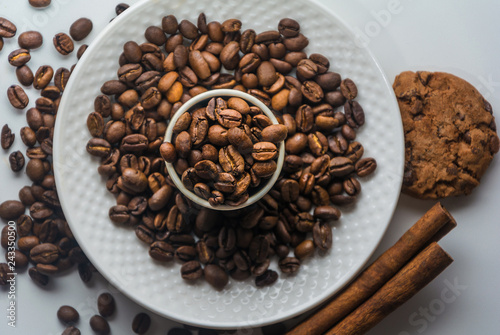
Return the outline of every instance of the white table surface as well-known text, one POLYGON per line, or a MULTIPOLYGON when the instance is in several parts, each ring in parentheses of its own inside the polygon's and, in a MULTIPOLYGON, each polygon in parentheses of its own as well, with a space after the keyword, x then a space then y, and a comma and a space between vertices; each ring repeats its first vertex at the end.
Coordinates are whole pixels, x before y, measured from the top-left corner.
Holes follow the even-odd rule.
MULTIPOLYGON (((369 45, 391 83, 398 73, 407 70, 424 70, 449 72, 468 80, 492 103, 496 115, 500 115, 500 67, 498 63, 500 48, 500 4, 493 0, 480 0, 476 2, 391 0, 319 0, 341 17, 358 33, 360 43, 369 45)), ((429 285, 370 331, 369 335, 450 334, 500 334, 500 319, 498 312, 500 305, 500 208, 498 201, 500 194, 499 162, 496 156, 480 185, 470 196, 447 199, 442 202, 458 222, 458 227, 439 243, 455 258, 454 263, 429 285)), ((131 334, 131 320, 136 313, 145 310, 117 291, 99 275, 88 285, 83 284, 75 271, 52 280, 48 287, 42 289, 30 281, 27 271, 21 271, 17 277, 16 290, 17 313, 16 328, 7 326, 7 290, 0 288, 0 334, 60 334, 65 327, 56 318, 56 310, 63 304, 73 305, 80 313, 79 327, 83 334, 92 334, 87 320, 97 312, 96 299, 101 292, 111 292, 117 301, 117 313, 109 319, 113 334, 131 334)), ((52 5, 43 11, 30 8, 27 0, 10 1, 2 0, 0 4, 0 16, 7 18, 17 25, 19 33, 28 30, 40 30, 44 35, 44 46, 34 52, 29 66, 35 70, 41 65, 65 66, 69 68, 76 60, 76 52, 69 57, 61 57, 52 46, 52 36, 61 31, 68 31, 71 23, 81 17, 91 17, 95 28, 84 43, 89 43, 114 15, 114 8, 119 0, 52 0, 52 5)), ((5 40, 5 47, 0 53, 0 127, 7 122, 16 134, 16 139, 11 150, 0 152, 0 202, 17 198, 18 191, 22 186, 31 184, 24 172, 16 174, 9 169, 8 154, 15 150, 25 151, 18 130, 25 125, 24 113, 11 107, 5 93, 10 85, 17 82, 13 68, 7 63, 7 55, 17 47, 17 39, 5 40)), ((402 195, 389 228, 374 256, 378 255, 389 247, 422 215, 433 205, 435 201, 421 201, 402 195)), ((166 334, 168 329, 180 325, 149 313, 153 319, 150 334, 166 334)), ((240 329, 237 334, 260 334, 260 330, 240 329)), ((27 89, 33 102, 36 95, 34 89, 27 89)))

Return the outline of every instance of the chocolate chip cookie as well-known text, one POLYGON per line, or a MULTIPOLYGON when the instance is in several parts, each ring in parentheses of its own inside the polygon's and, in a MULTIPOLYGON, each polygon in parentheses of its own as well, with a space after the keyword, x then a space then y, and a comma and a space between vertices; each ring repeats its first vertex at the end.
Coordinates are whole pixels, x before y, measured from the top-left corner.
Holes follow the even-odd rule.
POLYGON ((423 199, 434 199, 469 194, 479 184, 495 153, 499 151, 499 139, 496 132, 496 126, 491 106, 471 84, 451 74, 438 72, 404 72, 396 77, 393 87, 398 101, 403 123, 405 139, 405 168, 402 192, 423 199))

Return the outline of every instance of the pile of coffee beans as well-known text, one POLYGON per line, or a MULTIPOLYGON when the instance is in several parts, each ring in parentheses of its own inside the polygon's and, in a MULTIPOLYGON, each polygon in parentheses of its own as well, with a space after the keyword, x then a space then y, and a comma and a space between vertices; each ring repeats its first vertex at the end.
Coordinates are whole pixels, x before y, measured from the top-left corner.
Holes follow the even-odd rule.
MULTIPOLYGON (((25 166, 27 175, 33 183, 19 190, 19 200, 9 200, 0 204, 0 217, 4 220, 15 221, 17 246, 14 252, 5 254, 8 263, 0 263, 0 284, 5 286, 4 280, 12 271, 7 264, 19 269, 25 268, 31 263, 28 273, 32 280, 43 287, 49 283, 50 276, 64 272, 72 268, 77 263, 80 276, 84 282, 89 282, 95 270, 78 245, 64 217, 59 201, 53 173, 52 158, 52 142, 56 115, 61 98, 72 71, 62 67, 56 70, 48 65, 40 66, 34 74, 29 65, 33 50, 43 46, 43 35, 36 31, 25 31, 18 35, 18 44, 20 48, 13 51, 7 57, 9 62, 15 69, 19 84, 12 84, 6 92, 12 106, 17 109, 26 109, 30 101, 23 87, 32 87, 40 91, 40 97, 35 100, 34 106, 26 111, 27 126, 20 129, 20 138, 27 148, 25 154, 20 151, 11 152, 9 156, 10 166, 13 172, 21 172, 25 166)), ((81 18, 70 27, 70 35, 77 41, 84 39, 93 28, 90 19, 81 18)), ((4 18, 0 18, 0 51, 3 47, 3 38, 13 38, 17 33, 16 25, 4 18)), ((55 48, 64 54, 69 54, 74 45, 72 38, 62 32, 54 37, 55 48)), ((9 150, 15 139, 15 133, 5 124, 1 133, 1 145, 4 150, 9 150)), ((3 228, 1 233, 2 245, 6 250, 10 225, 3 228)), ((49 5, 50 1, 30 1, 31 6, 44 7, 49 5)))
MULTIPOLYGON (((352 80, 330 70, 330 62, 325 56, 315 53, 307 55, 304 51, 310 41, 300 32, 300 23, 290 18, 281 19, 276 30, 257 33, 252 29, 243 30, 241 20, 208 21, 202 12, 196 24, 170 15, 163 17, 160 26, 149 26, 145 32, 146 43, 126 42, 119 58, 118 78, 107 81, 101 87, 102 94, 95 98, 95 111, 88 116, 87 125, 92 136, 87 145, 88 152, 103 159, 97 171, 107 178, 106 187, 116 198, 117 204, 110 209, 109 216, 116 224, 134 227, 139 239, 150 246, 149 253, 156 261, 167 262, 175 259, 182 262, 181 275, 185 280, 195 280, 203 276, 215 289, 222 289, 231 278, 239 281, 254 275, 257 287, 269 285, 278 280, 277 272, 269 268, 271 256, 278 255, 281 272, 288 274, 296 273, 304 259, 314 254, 317 249, 324 254, 332 245, 331 223, 341 216, 338 206, 353 204, 361 191, 360 178, 371 174, 376 168, 375 158, 363 158, 364 148, 356 139, 356 130, 365 123, 365 112, 357 100, 358 88, 352 80), (176 172, 182 176, 186 185, 195 189, 200 173, 209 179, 221 171, 208 162, 215 152, 210 146, 231 144, 224 129, 211 126, 205 135, 205 125, 191 131, 192 120, 182 127, 173 144, 162 144, 167 123, 181 105, 197 94, 219 88, 233 89, 246 92, 259 99, 274 112, 281 125, 280 134, 285 133, 286 158, 283 170, 274 188, 253 207, 222 213, 195 205, 177 190, 166 170, 162 156, 174 164, 176 172)), ((256 142, 266 142, 268 124, 251 121, 245 128, 245 122, 232 128, 234 133, 244 135, 256 142)), ((214 204, 222 202, 223 194, 201 185, 196 192, 214 204)), ((198 121, 206 119, 213 120, 206 110, 196 112, 198 121)), ((253 178, 250 169, 249 184, 257 183, 259 178, 253 178)))
POLYGON ((251 194, 260 189, 275 172, 277 168, 278 146, 286 137, 287 129, 284 125, 273 124, 270 118, 264 114, 258 106, 250 106, 244 99, 237 97, 232 97, 226 100, 220 97, 209 99, 207 106, 195 106, 194 111, 183 113, 174 126, 172 141, 163 143, 160 147, 160 153, 167 162, 174 163, 177 170, 186 189, 194 193, 214 206, 225 204, 232 206, 237 206, 246 202, 251 194), (187 160, 188 168, 183 168, 184 162, 179 163, 177 158, 187 160))

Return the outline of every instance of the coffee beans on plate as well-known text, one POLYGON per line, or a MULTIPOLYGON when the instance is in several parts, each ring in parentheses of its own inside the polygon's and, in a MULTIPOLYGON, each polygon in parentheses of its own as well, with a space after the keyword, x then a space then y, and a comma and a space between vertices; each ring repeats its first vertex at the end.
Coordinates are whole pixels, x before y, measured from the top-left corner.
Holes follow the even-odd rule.
POLYGON ((86 121, 92 137, 87 144, 88 151, 102 160, 97 172, 107 178, 106 187, 116 198, 116 205, 109 210, 110 219, 116 224, 133 227, 138 239, 149 246, 149 255, 157 262, 179 261, 181 276, 189 282, 204 277, 215 289, 223 289, 229 281, 254 277, 257 287, 270 285, 278 279, 278 273, 271 268, 271 259, 277 254, 281 272, 295 274, 303 262, 316 253, 327 253, 333 242, 331 223, 341 217, 338 207, 354 204, 361 191, 361 180, 376 169, 375 159, 363 157, 364 147, 356 138, 356 130, 365 124, 365 112, 357 100, 358 88, 352 79, 342 77, 331 69, 329 59, 322 54, 304 52, 310 41, 301 33, 299 22, 289 18, 282 19, 276 29, 260 33, 245 27, 241 20, 230 18, 222 22, 210 21, 201 13, 196 25, 187 20, 179 20, 173 15, 165 16, 158 26, 150 26, 145 33, 146 43, 126 42, 118 62, 117 76, 102 84, 101 94, 95 100, 95 108, 86 121), (256 205, 224 213, 197 206, 177 190, 165 167, 165 161, 171 163, 186 188, 214 205, 243 203, 252 188, 262 185, 276 169, 277 143, 285 141, 285 159, 283 169, 275 185, 256 205), (167 123, 183 104, 197 94, 217 88, 229 88, 247 92, 261 101, 273 111, 280 124, 275 125, 254 107, 237 98, 215 98, 179 117, 173 127, 173 139, 169 142, 163 142, 167 123))

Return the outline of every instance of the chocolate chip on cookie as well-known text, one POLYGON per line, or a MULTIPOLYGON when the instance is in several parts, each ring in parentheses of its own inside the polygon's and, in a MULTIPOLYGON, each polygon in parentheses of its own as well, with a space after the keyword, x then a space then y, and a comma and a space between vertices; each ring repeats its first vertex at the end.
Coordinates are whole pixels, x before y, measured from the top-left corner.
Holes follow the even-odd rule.
POLYGON ((468 194, 479 184, 495 153, 499 151, 499 139, 496 132, 496 125, 491 106, 473 86, 464 80, 448 73, 436 72, 404 72, 396 77, 393 87, 398 101, 403 123, 405 139, 405 168, 403 184, 403 192, 421 199, 434 199, 468 194))

